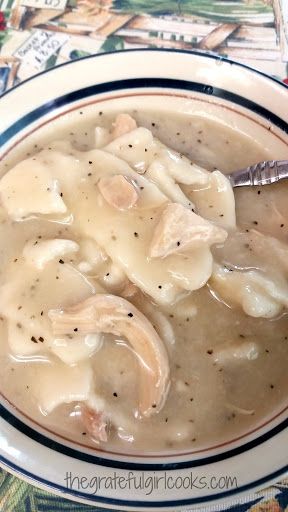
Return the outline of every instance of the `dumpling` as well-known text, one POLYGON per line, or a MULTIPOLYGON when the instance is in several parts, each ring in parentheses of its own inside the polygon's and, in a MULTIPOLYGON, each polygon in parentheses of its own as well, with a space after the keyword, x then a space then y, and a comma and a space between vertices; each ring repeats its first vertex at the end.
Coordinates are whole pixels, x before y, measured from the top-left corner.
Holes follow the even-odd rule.
POLYGON ((156 184, 159 188, 171 201, 176 202, 190 208, 194 208, 194 205, 188 197, 184 193, 173 177, 168 173, 164 163, 160 159, 156 159, 149 166, 145 175, 150 181, 156 184))
POLYGON ((91 282, 68 263, 51 262, 41 271, 25 263, 21 258, 16 263, 12 263, 6 269, 6 282, 0 289, 0 312, 8 321, 8 341, 15 355, 24 356, 31 353, 47 351, 53 346, 54 339, 47 313, 48 309, 72 304, 79 300, 85 299, 96 291, 103 292, 103 288, 95 282, 91 282))
POLYGON ((126 162, 139 173, 144 173, 153 158, 156 149, 153 138, 152 132, 145 128, 141 127, 127 133, 117 138, 104 147, 103 150, 120 158, 126 162))
POLYGON ((10 217, 14 220, 18 221, 35 214, 60 214, 65 213, 67 209, 65 204, 60 195, 58 181, 53 178, 47 165, 32 158, 21 162, 5 174, 0 181, 0 192, 2 203, 10 217))
POLYGON ((111 140, 111 134, 110 134, 108 129, 103 127, 97 126, 95 128, 94 134, 95 140, 95 144, 94 144, 96 149, 100 149, 107 145, 111 140))
POLYGON ((86 363, 80 363, 75 366, 68 366, 57 362, 56 363, 41 365, 39 373, 39 380, 36 385, 32 390, 36 397, 39 406, 41 410, 45 415, 52 412, 55 408, 64 403, 87 401, 93 390, 93 373, 90 365, 86 363))
POLYGON ((284 307, 288 307, 288 288, 287 283, 279 276, 271 278, 255 270, 243 271, 239 271, 231 269, 215 264, 212 276, 209 283, 214 292, 229 305, 240 305, 246 314, 255 317, 271 318, 280 314, 284 307))
POLYGON ((221 364, 227 364, 235 362, 248 361, 252 361, 258 358, 259 354, 259 346, 254 342, 248 341, 240 342, 231 342, 225 343, 217 347, 213 352, 213 356, 214 362, 221 364))
POLYGON ((58 337, 54 338, 49 346, 49 348, 58 358, 62 360, 65 364, 72 365, 76 364, 87 359, 102 347, 103 339, 102 335, 98 333, 89 334, 78 336, 73 336, 73 339, 69 336, 58 337))
POLYGON ((235 228, 236 226, 235 199, 232 187, 227 177, 219 171, 214 171, 210 174, 210 178, 208 184, 196 186, 195 185, 184 187, 184 191, 196 206, 197 213, 203 217, 220 225, 227 228, 235 228))
POLYGON ((187 256, 182 257, 176 254, 168 256, 165 260, 167 266, 167 270, 174 282, 178 284, 183 289, 189 291, 197 290, 205 286, 212 273, 213 265, 213 258, 209 248, 204 246, 195 249, 187 256))
POLYGON ((63 257, 68 254, 74 253, 79 250, 79 245, 75 242, 71 240, 65 239, 53 239, 41 240, 32 240, 26 243, 23 250, 23 254, 24 258, 28 264, 33 265, 38 269, 41 270, 44 268, 47 263, 56 258, 63 257))

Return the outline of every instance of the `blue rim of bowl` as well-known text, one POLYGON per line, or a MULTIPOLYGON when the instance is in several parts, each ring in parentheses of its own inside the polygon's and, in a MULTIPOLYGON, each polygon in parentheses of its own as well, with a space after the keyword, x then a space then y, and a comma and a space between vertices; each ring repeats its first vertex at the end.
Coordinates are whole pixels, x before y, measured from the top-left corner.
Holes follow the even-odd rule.
MULTIPOLYGON (((187 90, 217 97, 237 104, 254 112, 280 128, 283 132, 288 133, 288 126, 286 122, 260 105, 238 95, 225 90, 196 82, 181 80, 147 77, 145 78, 114 81, 92 86, 66 94, 39 107, 13 124, 0 135, 0 144, 4 143, 28 125, 49 112, 67 104, 101 93, 127 89, 159 88, 183 90, 187 90)), ((250 442, 221 454, 193 461, 163 464, 130 463, 115 461, 82 453, 53 441, 29 427, 17 418, 1 404, 0 409, 0 416, 23 434, 33 439, 37 442, 56 451, 74 458, 103 466, 121 469, 140 469, 158 471, 196 467, 214 462, 218 462, 239 454, 261 444, 273 436, 288 428, 288 418, 268 432, 250 442)), ((256 481, 236 489, 212 495, 182 500, 148 502, 123 500, 94 496, 69 489, 50 482, 24 470, 1 456, 0 459, 4 465, 21 474, 52 489, 85 499, 108 504, 127 506, 137 506, 156 507, 189 505, 222 499, 256 487, 266 483, 288 472, 288 465, 256 481)), ((161 51, 190 54, 214 59, 245 68, 275 82, 288 90, 288 86, 269 76, 248 66, 214 55, 197 52, 191 52, 175 50, 141 49, 139 50, 126 50, 122 52, 153 51, 161 51)), ((38 74, 21 83, 17 87, 41 75, 54 71, 50 69, 38 74)), ((106 54, 85 57, 81 60, 102 57, 106 54)), ((74 64, 72 62, 61 64, 61 67, 74 64)), ((4 95, 11 93, 14 89, 7 91, 4 95)), ((109 52, 113 54, 120 52, 109 52)))
POLYGON ((137 53, 148 52, 155 53, 159 52, 192 55, 219 61, 242 68, 269 80, 288 90, 288 85, 277 78, 269 75, 257 69, 247 65, 219 55, 213 52, 209 52, 198 50, 188 50, 161 48, 138 48, 134 49, 126 49, 100 53, 101 54, 94 54, 78 58, 72 61, 66 62, 38 73, 22 81, 0 95, 0 99, 9 94, 26 83, 40 76, 44 75, 53 71, 54 69, 72 65, 76 62, 99 58, 109 55, 129 53, 137 53))

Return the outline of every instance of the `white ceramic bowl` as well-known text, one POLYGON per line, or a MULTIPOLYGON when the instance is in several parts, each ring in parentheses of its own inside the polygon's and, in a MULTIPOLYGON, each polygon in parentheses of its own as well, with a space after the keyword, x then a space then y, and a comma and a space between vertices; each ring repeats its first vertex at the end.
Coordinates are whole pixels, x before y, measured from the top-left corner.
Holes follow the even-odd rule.
MULTIPOLYGON (((280 158, 288 158, 288 88, 267 76, 246 67, 209 54, 160 50, 136 50, 95 56, 72 62, 36 76, 4 94, 0 101, 0 151, 1 157, 30 133, 68 112, 73 116, 73 110, 97 103, 97 108, 108 110, 116 106, 120 109, 127 107, 144 108, 148 105, 164 111, 176 109, 189 114, 216 117, 219 121, 243 131, 268 148, 280 158)), ((243 436, 221 445, 179 454, 127 455, 101 451, 72 443, 38 426, 2 396, 0 410, 0 454, 3 467, 39 486, 82 502, 132 510, 185 509, 210 505, 215 506, 221 502, 243 498, 247 492, 263 487, 280 478, 288 471, 288 409, 275 411, 274 415, 243 436), (74 479, 67 488, 70 474, 74 479)))

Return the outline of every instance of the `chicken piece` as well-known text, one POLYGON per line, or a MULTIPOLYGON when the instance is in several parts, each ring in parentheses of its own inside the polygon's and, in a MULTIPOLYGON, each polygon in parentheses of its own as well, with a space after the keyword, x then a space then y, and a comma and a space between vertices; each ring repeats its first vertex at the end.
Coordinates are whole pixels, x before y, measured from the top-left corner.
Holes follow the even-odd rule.
POLYGON ((105 200, 109 203, 108 204, 119 210, 125 210, 133 207, 137 201, 138 195, 136 188, 128 180, 125 176, 121 175, 114 175, 116 176, 103 177, 99 179, 98 186, 100 191, 105 200))
POLYGON ((124 335, 132 346, 140 362, 139 375, 140 382, 139 405, 140 414, 147 417, 159 411, 164 404, 169 387, 169 365, 167 353, 163 343, 150 323, 143 314, 138 311, 135 307, 123 298, 111 295, 97 294, 73 307, 66 310, 50 310, 49 315, 52 322, 52 327, 55 334, 66 334, 73 333, 76 327, 79 334, 86 334, 98 332, 112 333, 117 336, 124 335))
POLYGON ((137 128, 137 125, 135 121, 130 115, 126 114, 119 114, 116 118, 112 125, 112 130, 103 127, 97 126, 95 128, 95 148, 100 149, 107 145, 113 140, 137 128))
POLYGON ((47 166, 43 163, 31 158, 22 161, 4 175, 0 182, 0 194, 3 205, 7 211, 9 216, 14 220, 19 221, 33 214, 58 214, 65 213, 67 209, 65 204, 60 196, 58 181, 52 178, 47 166))
POLYGON ((92 440, 103 442, 107 442, 108 438, 108 432, 107 434, 108 424, 108 420, 106 414, 102 411, 98 411, 92 408, 85 404, 83 404, 81 408, 81 417, 84 427, 87 431, 89 435, 94 439, 92 440))
POLYGON ((136 301, 137 308, 142 311, 151 323, 165 344, 167 349, 174 345, 176 340, 173 328, 171 324, 166 315, 159 310, 152 304, 146 298, 142 293, 136 301))
POLYGON ((253 317, 258 317, 271 318, 280 314, 284 307, 287 308, 288 304, 288 287, 286 282, 279 276, 268 277, 255 270, 243 271, 232 270, 225 267, 215 264, 212 276, 209 283, 213 291, 229 305, 241 305, 245 313, 253 317))
POLYGON ((225 343, 216 348, 213 353, 214 362, 221 364, 228 364, 232 362, 243 361, 251 361, 257 359, 259 355, 259 346, 254 342, 245 341, 247 342, 241 342, 225 343))
POLYGON ((227 402, 225 405, 226 408, 231 411, 245 416, 253 415, 255 414, 255 410, 253 409, 245 409, 234 404, 227 402))
POLYGON ((46 264, 55 259, 59 257, 63 257, 67 254, 78 252, 79 246, 76 242, 66 239, 53 239, 40 241, 36 239, 30 241, 25 244, 23 251, 23 256, 27 263, 32 265, 36 267, 37 269, 42 270, 46 264))
POLYGON ((171 254, 187 252, 187 251, 218 243, 223 243, 227 237, 227 232, 223 229, 214 225, 181 205, 176 203, 170 203, 165 209, 156 228, 150 245, 149 254, 152 257, 166 257, 171 254))
POLYGON ((136 129, 137 127, 136 121, 128 114, 123 113, 118 115, 117 116, 113 124, 111 125, 113 126, 112 133, 112 139, 115 139, 132 131, 136 129))
POLYGON ((213 171, 210 175, 208 184, 196 186, 198 185, 183 186, 183 188, 189 198, 196 206, 199 215, 224 227, 232 229, 236 227, 235 199, 232 187, 227 177, 219 171, 213 171))
POLYGON ((124 298, 129 299, 129 298, 134 297, 139 293, 139 288, 132 283, 128 281, 127 286, 126 284, 124 288, 121 292, 121 296, 124 298))

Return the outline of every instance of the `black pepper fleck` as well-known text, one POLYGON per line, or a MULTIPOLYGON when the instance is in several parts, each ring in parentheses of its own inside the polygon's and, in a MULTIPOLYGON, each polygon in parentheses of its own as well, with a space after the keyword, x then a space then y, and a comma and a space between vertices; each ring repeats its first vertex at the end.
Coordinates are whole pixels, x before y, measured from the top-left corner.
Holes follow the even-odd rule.
POLYGON ((59 261, 60 264, 64 264, 64 262, 61 258, 59 261))
POLYGON ((129 312, 127 316, 131 318, 134 316, 133 313, 130 312, 130 314, 129 312))

